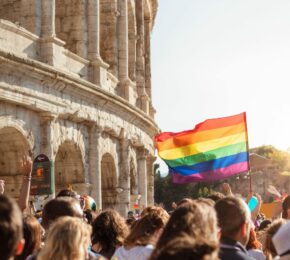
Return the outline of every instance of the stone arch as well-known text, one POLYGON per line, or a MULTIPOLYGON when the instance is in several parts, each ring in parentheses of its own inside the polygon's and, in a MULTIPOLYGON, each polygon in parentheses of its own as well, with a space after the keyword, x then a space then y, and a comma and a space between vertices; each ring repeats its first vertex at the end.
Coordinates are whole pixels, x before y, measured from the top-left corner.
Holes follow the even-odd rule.
POLYGON ((128 63, 129 69, 129 78, 133 81, 137 80, 136 79, 136 40, 137 32, 135 10, 135 5, 134 1, 130 0, 128 0, 128 53, 129 65, 128 63))
POLYGON ((55 0, 56 9, 55 20, 56 36, 65 42, 65 48, 76 54, 81 57, 86 58, 87 56, 87 52, 86 48, 87 44, 87 29, 86 0, 55 0))
POLYGON ((31 145, 25 136, 24 131, 20 131, 14 127, 8 126, 0 129, 0 179, 5 180, 5 194, 14 197, 19 197, 19 194, 22 182, 21 163, 23 156, 31 155, 31 145))
POLYGON ((108 70, 116 76, 117 76, 118 66, 117 43, 117 0, 111 0, 109 5, 107 0, 100 0, 100 35, 99 33, 100 39, 100 55, 105 62, 110 66, 108 70))
POLYGON ((60 145, 57 152, 55 159, 55 181, 56 193, 65 188, 72 187, 76 191, 81 194, 86 192, 85 181, 84 166, 83 157, 80 148, 73 142, 67 140, 60 145))
POLYGON ((115 208, 117 203, 117 185, 118 185, 116 168, 113 156, 109 153, 105 153, 102 157, 101 164, 101 176, 102 198, 102 207, 103 209, 108 208, 115 208))

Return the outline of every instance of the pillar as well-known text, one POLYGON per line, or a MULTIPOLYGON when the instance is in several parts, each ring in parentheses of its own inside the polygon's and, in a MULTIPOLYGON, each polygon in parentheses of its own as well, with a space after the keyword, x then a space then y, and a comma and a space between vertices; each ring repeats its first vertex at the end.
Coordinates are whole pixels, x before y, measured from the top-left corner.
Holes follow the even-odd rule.
POLYGON ((102 200, 101 179, 101 161, 99 149, 100 145, 100 140, 102 132, 102 129, 94 125, 89 128, 89 165, 90 179, 92 186, 91 192, 91 196, 93 197, 96 202, 98 210, 102 208, 102 200))
POLYGON ((139 194, 141 195, 140 204, 141 210, 146 207, 147 207, 147 160, 146 162, 148 152, 144 149, 139 149, 138 154, 138 186, 139 194))
POLYGON ((154 163, 156 159, 157 158, 151 155, 147 157, 147 199, 148 205, 154 205, 154 163))

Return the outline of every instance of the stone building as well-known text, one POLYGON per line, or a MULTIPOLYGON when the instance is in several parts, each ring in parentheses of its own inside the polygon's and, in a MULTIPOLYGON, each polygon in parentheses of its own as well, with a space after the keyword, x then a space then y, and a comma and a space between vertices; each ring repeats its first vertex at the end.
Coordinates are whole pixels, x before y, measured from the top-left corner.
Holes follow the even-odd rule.
POLYGON ((88 193, 95 199, 99 208, 113 207, 125 214, 136 195, 141 194, 141 205, 145 206, 153 203, 153 170, 154 154, 153 137, 159 129, 154 121, 154 110, 151 100, 150 37, 157 9, 157 0, 0 0, 0 178, 6 180, 6 193, 18 197, 22 179, 20 173, 20 159, 31 151, 33 156, 44 152, 54 163, 55 192, 70 185, 80 193, 88 193))

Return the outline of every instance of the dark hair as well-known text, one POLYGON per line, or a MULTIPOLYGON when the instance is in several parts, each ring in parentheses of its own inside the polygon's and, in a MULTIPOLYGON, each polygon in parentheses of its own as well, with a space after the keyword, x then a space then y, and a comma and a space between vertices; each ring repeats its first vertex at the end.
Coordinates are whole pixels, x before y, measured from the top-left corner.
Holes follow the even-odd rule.
POLYGON ((287 219, 288 219, 288 209, 290 209, 290 195, 289 195, 283 200, 282 207, 282 218, 287 219))
POLYGON ((24 248, 21 255, 17 256, 15 260, 24 260, 30 255, 36 252, 40 249, 41 245, 42 231, 41 225, 40 224, 36 218, 32 216, 25 216, 23 220, 23 230, 25 242, 24 248))
POLYGON ((92 224, 96 218, 97 217, 97 213, 94 211, 90 209, 88 209, 84 211, 84 216, 86 219, 88 224, 92 224))
POLYGON ((22 223, 22 219, 20 210, 18 206, 14 200, 4 195, 0 195, 0 259, 6 260, 12 257, 16 249, 18 242, 23 238, 22 223))
POLYGON ((71 197, 76 199, 77 198, 77 194, 76 192, 69 189, 64 189, 60 191, 56 197, 71 197))
POLYGON ((125 238, 128 234, 128 228, 123 217, 116 211, 112 209, 108 209, 101 213, 100 213, 93 223, 92 243, 93 245, 99 243, 103 249, 99 253, 107 258, 111 258, 115 251, 118 246, 122 246, 125 238))
POLYGON ((271 220, 267 219, 266 219, 262 221, 258 229, 258 231, 262 231, 266 229, 272 222, 271 220))
POLYGON ((159 240, 153 253, 153 255, 157 255, 159 250, 160 250, 169 243, 169 242, 177 237, 181 237, 184 233, 196 239, 204 239, 204 241, 212 242, 218 244, 217 231, 217 223, 216 214, 214 208, 204 201, 196 202, 198 201, 194 201, 186 203, 182 206, 177 208, 173 213, 170 218, 159 240))
POLYGON ((69 197, 58 197, 58 198, 51 200, 45 204, 42 215, 42 226, 46 229, 48 229, 49 225, 53 222, 58 218, 63 216, 82 217, 82 214, 80 206, 79 208, 79 212, 78 209, 79 201, 73 198, 69 197))
POLYGON ((145 246, 149 244, 151 244, 152 238, 155 232, 165 226, 168 220, 169 216, 164 209, 161 208, 166 214, 160 211, 155 210, 155 211, 148 212, 145 216, 138 220, 136 222, 133 226, 130 233, 126 239, 125 238, 124 245, 125 247, 138 246, 145 246))
POLYGON ((219 200, 215 205, 215 207, 217 214, 219 226, 221 230, 222 235, 231 238, 235 237, 239 230, 243 224, 250 220, 249 216, 249 212, 247 212, 246 206, 242 199, 231 196, 232 197, 226 197, 222 199, 219 200))
POLYGON ((202 239, 198 238, 193 238, 186 234, 181 234, 181 236, 175 238, 170 241, 156 254, 151 256, 150 260, 173 260, 177 259, 188 260, 196 259, 203 260, 218 260, 218 243, 211 242, 207 241, 203 241, 202 239))

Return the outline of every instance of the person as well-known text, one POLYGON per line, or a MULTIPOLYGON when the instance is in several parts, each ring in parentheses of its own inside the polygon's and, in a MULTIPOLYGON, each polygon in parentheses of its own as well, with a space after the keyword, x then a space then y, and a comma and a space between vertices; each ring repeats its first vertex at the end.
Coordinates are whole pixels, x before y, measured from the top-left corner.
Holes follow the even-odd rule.
POLYGON ((60 191, 59 192, 56 197, 71 197, 77 199, 78 199, 78 194, 74 191, 70 189, 64 189, 60 191))
POLYGON ((80 205, 79 201, 71 197, 59 197, 51 200, 46 203, 43 209, 42 216, 42 223, 41 223, 46 231, 49 227, 51 223, 52 223, 60 217, 65 216, 70 216, 74 217, 83 218, 83 212, 80 206, 80 205))
POLYGON ((21 254, 22 255, 17 256, 15 260, 25 260, 27 257, 36 253, 40 250, 42 238, 43 230, 40 224, 36 218, 32 216, 25 216, 23 220, 23 231, 25 242, 24 248, 21 254))
POLYGON ((124 246, 119 247, 116 251, 112 258, 112 259, 125 260, 136 260, 134 259, 143 260, 149 259, 149 258, 169 218, 168 214, 165 210, 160 207, 155 207, 149 210, 137 221, 135 223, 130 233, 124 242, 124 246))
POLYGON ((272 239, 282 225, 286 223, 286 220, 284 219, 275 219, 272 224, 269 225, 265 232, 265 242, 263 248, 264 254, 265 254, 267 259, 272 259, 277 256, 277 252, 274 246, 272 239))
POLYGON ((282 205, 282 218, 287 219, 289 220, 290 218, 290 195, 289 195, 283 200, 282 205))
POLYGON ((273 237, 272 240, 278 255, 280 256, 279 260, 290 260, 290 222, 288 222, 286 223, 281 225, 281 226, 273 237))
POLYGON ((62 259, 63 260, 83 260, 88 258, 88 254, 87 249, 90 245, 90 241, 91 227, 80 219, 73 217, 66 216, 58 218, 54 223, 52 223, 49 229, 47 237, 45 241, 45 245, 38 255, 36 260, 62 259))
POLYGON ((257 260, 265 260, 266 258, 261 249, 262 249, 262 244, 257 240, 256 233, 254 229, 255 228, 251 228, 248 242, 246 246, 247 252, 248 250, 248 255, 257 260))
POLYGON ((155 256, 151 257, 150 260, 174 260, 178 259, 187 260, 197 259, 202 260, 218 260, 218 244, 214 243, 206 242, 199 238, 194 238, 185 233, 180 236, 174 238, 170 241, 162 248, 158 252, 155 256))
POLYGON ((125 222, 125 219, 116 211, 112 209, 107 209, 98 215, 92 225, 93 226, 92 241, 92 246, 91 250, 96 256, 100 255, 109 259, 112 257, 117 247, 122 246, 129 232, 128 227, 125 222))
POLYGON ((213 200, 215 203, 219 200, 225 197, 225 195, 219 192, 215 192, 211 193, 211 194, 207 196, 207 198, 213 200))
POLYGON ((14 259, 15 256, 20 255, 23 249, 25 241, 24 242, 22 228, 23 228, 21 212, 16 202, 12 199, 0 193, 0 260, 8 260, 14 259))
POLYGON ((221 230, 220 248, 220 252, 219 256, 221 260, 230 260, 234 259, 239 260, 239 259, 243 260, 254 259, 249 257, 245 248, 249 238, 250 230, 251 226, 252 226, 250 210, 246 204, 242 199, 231 196, 219 200, 215 205, 215 207, 217 214, 219 226, 221 230))
POLYGON ((217 220, 216 213, 214 209, 208 201, 203 200, 201 201, 189 201, 178 207, 172 214, 151 256, 151 259, 155 259, 160 253, 172 240, 183 237, 185 234, 196 240, 199 240, 198 248, 200 246, 206 248, 218 248, 218 239, 217 220))

